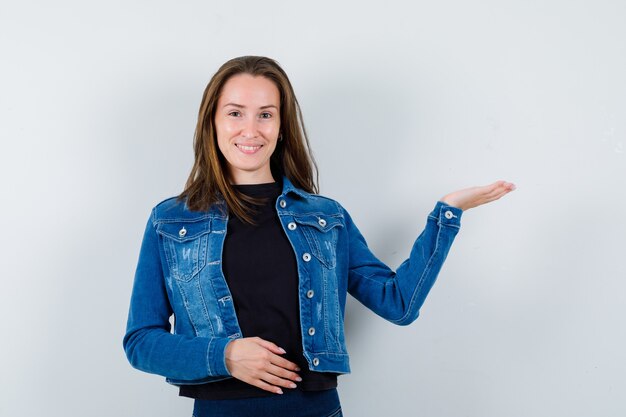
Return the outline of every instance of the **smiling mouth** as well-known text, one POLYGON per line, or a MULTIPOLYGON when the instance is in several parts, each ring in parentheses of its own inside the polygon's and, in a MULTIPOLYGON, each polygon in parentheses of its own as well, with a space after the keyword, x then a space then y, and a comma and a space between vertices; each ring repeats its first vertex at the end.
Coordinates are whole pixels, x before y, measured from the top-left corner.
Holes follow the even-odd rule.
POLYGON ((263 145, 247 146, 249 145, 236 144, 237 147, 243 152, 249 154, 254 153, 260 149, 263 145))

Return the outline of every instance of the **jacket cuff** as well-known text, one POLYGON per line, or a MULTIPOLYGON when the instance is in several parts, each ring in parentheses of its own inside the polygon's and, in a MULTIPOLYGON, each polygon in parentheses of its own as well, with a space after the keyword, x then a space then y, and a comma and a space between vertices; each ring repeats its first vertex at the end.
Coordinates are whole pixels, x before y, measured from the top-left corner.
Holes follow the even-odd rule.
POLYGON ((462 216, 463 210, 459 208, 451 206, 441 201, 437 201, 436 205, 432 211, 429 215, 429 218, 436 220, 438 226, 442 226, 441 225, 453 227, 459 229, 460 227, 460 221, 462 216))
POLYGON ((226 345, 234 339, 226 338, 214 338, 209 341, 207 352, 207 358, 208 376, 230 376, 230 373, 226 367, 225 354, 226 345))

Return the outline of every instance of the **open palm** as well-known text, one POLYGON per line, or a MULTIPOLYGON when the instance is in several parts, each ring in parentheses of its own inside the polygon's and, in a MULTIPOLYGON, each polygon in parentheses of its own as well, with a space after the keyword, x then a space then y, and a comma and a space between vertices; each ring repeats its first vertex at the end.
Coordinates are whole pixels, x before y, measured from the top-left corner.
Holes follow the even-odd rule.
POLYGON ((501 180, 488 185, 471 187, 452 192, 439 199, 448 205, 462 209, 463 211, 491 202, 516 189, 515 184, 501 180))

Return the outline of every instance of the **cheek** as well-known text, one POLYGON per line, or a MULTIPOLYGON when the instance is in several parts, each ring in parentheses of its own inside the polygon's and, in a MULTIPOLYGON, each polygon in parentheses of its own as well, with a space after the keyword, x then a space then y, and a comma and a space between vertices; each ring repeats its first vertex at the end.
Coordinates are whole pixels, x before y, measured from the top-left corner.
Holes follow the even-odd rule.
POLYGON ((218 146, 222 151, 226 149, 229 140, 232 136, 234 130, 232 125, 224 122, 217 122, 215 125, 215 130, 217 141, 218 146))
POLYGON ((280 123, 266 123, 268 124, 262 126, 262 129, 265 135, 272 137, 276 136, 277 137, 280 130, 280 123))
POLYGON ((215 131, 217 140, 216 139, 218 149, 223 156, 228 152, 228 136, 220 127, 219 129, 216 125, 215 131))
POLYGON ((227 138, 229 133, 233 131, 234 129, 232 123, 229 123, 225 121, 221 121, 215 124, 216 133, 218 134, 218 137, 227 138))

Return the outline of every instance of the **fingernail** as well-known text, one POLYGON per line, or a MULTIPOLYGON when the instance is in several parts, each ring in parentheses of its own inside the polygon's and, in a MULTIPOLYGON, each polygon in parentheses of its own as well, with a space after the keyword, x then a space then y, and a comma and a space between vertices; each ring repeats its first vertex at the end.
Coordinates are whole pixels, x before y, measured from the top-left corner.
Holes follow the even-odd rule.
POLYGON ((289 386, 292 388, 296 388, 298 386, 294 383, 293 383, 289 386))
POLYGON ((283 394, 283 392, 279 387, 276 391, 277 394, 283 394))
POLYGON ((301 377, 297 377, 296 380, 296 381, 301 382, 302 380, 302 378, 301 377))
POLYGON ((286 351, 281 347, 279 347, 279 351, 282 353, 286 353, 286 351))
POLYGON ((296 371, 300 371, 301 369, 298 367, 295 368, 296 371))

